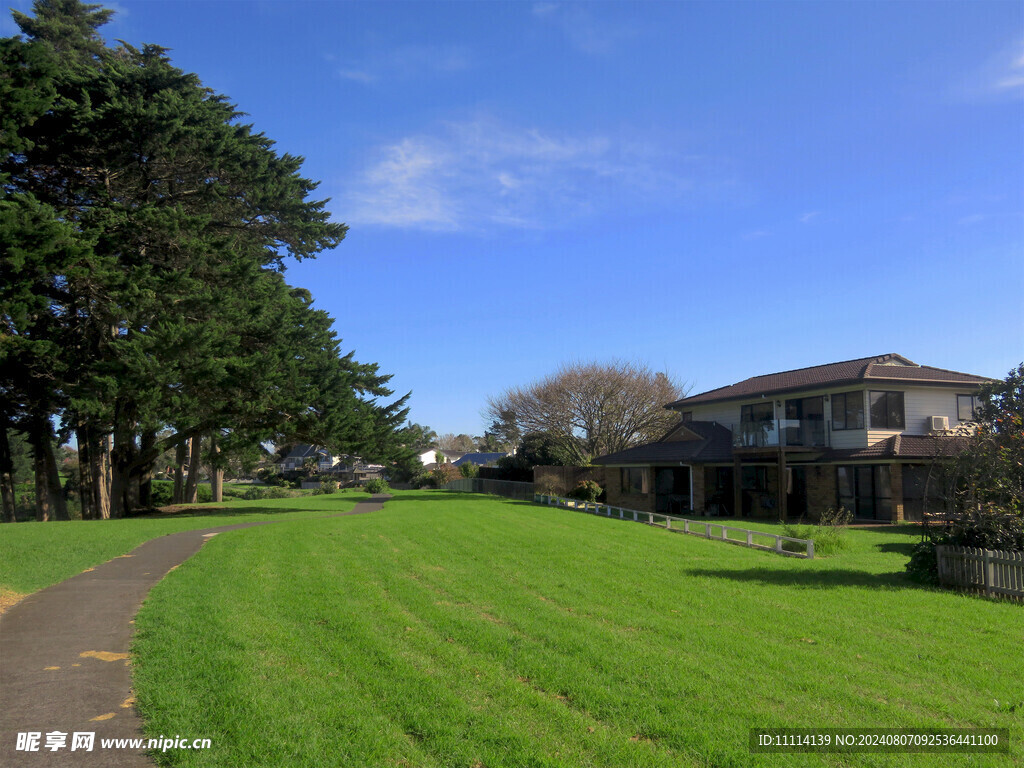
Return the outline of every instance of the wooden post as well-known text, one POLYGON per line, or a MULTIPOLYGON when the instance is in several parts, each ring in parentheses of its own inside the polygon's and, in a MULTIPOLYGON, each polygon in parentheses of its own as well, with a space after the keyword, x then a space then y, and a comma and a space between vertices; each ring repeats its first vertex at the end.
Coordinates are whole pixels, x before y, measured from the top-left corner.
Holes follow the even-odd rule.
POLYGON ((733 505, 734 503, 733 517, 739 518, 742 517, 742 503, 741 472, 742 470, 740 457, 734 454, 733 469, 733 505))
POLYGON ((987 549, 983 550, 984 582, 986 595, 991 595, 994 584, 994 566, 992 559, 993 551, 987 549))
POLYGON ((779 513, 781 522, 785 522, 787 514, 788 499, 786 477, 786 457, 784 448, 780 446, 778 450, 778 489, 777 494, 779 513))

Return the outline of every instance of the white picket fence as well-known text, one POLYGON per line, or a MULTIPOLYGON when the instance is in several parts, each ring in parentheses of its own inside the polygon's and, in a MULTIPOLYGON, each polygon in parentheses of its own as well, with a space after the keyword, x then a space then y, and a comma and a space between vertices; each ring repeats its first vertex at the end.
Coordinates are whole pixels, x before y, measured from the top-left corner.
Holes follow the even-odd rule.
POLYGON ((534 501, 541 504, 576 510, 607 517, 640 522, 674 531, 753 548, 776 552, 780 554, 810 559, 814 557, 814 541, 798 539, 765 532, 735 527, 707 520, 694 520, 657 513, 634 510, 551 495, 535 494, 534 501), (796 551, 784 548, 784 541, 800 547, 804 551, 796 551), (740 534, 743 538, 731 538, 729 532, 740 534), (771 544, 760 543, 765 540, 771 540, 771 544))
POLYGON ((938 544, 936 551, 938 558, 938 576, 941 584, 983 592, 989 596, 1005 596, 1024 600, 1024 552, 1002 551, 968 547, 956 547, 938 544))

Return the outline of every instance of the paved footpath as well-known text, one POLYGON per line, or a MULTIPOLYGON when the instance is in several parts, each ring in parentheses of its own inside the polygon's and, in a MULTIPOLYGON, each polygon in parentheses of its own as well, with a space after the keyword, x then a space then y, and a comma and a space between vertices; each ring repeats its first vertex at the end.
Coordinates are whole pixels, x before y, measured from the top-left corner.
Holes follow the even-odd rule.
MULTIPOLYGON (((156 538, 119 557, 25 598, 0 617, 0 766, 14 768, 25 766, 78 766, 82 768, 150 768, 153 764, 143 749, 102 749, 100 739, 143 738, 142 724, 133 707, 129 653, 134 617, 151 588, 175 567, 197 552, 206 540, 221 532, 277 522, 267 521, 187 531, 156 538), (39 751, 17 750, 18 733, 40 732, 39 751), (92 751, 71 748, 75 732, 96 734, 92 751), (67 733, 66 745, 55 751, 46 749, 47 732, 67 733)), ((360 514, 380 510, 387 496, 375 496, 336 516, 360 514)), ((188 738, 202 738, 204 734, 180 734, 188 738)))

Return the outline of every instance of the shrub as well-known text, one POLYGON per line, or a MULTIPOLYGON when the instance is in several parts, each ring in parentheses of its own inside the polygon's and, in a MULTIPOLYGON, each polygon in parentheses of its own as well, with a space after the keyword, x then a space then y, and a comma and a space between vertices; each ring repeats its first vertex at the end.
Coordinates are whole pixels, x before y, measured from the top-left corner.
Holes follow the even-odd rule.
POLYGON ((278 472, 276 468, 260 468, 256 474, 257 478, 266 485, 275 486, 282 486, 286 485, 286 479, 278 472))
POLYGON ((942 542, 929 538, 923 539, 913 546, 910 559, 905 567, 910 579, 921 583, 932 584, 938 584, 938 572, 936 544, 942 542))
POLYGON ((905 567, 909 577, 923 583, 938 584, 937 545, 944 545, 1001 550, 1019 551, 1024 550, 1024 518, 1012 512, 995 508, 979 509, 975 508, 954 515, 946 524, 936 528, 925 529, 922 540, 914 546, 910 559, 905 567))
POLYGON ((260 487, 254 486, 246 490, 243 495, 243 499, 250 500, 273 499, 284 498, 292 498, 298 496, 299 494, 289 489, 280 487, 260 487))
POLYGON ((440 465, 430 472, 435 487, 442 488, 450 482, 460 478, 461 475, 458 469, 451 464, 446 463, 440 465))
POLYGON ((433 479, 430 473, 424 472, 411 477, 410 484, 414 489, 419 489, 425 487, 429 487, 433 485, 433 479))
POLYGON ((319 493, 324 494, 332 494, 338 491, 341 485, 337 481, 329 480, 322 480, 318 489, 319 493))
POLYGON ((480 466, 468 461, 459 466, 460 475, 464 478, 474 478, 479 476, 480 472, 480 466))
POLYGON ((366 483, 365 488, 369 493, 378 494, 387 493, 390 489, 386 481, 381 478, 373 478, 366 483))
POLYGON ((814 542, 815 555, 826 556, 835 554, 847 548, 848 542, 844 534, 846 527, 852 519, 852 514, 841 506, 837 509, 830 507, 823 513, 817 525, 793 524, 787 524, 783 526, 783 534, 788 537, 800 539, 808 539, 814 542))
POLYGON ((589 502, 595 502, 603 491, 599 484, 592 480, 582 480, 577 484, 576 488, 571 491, 569 495, 572 498, 589 502))

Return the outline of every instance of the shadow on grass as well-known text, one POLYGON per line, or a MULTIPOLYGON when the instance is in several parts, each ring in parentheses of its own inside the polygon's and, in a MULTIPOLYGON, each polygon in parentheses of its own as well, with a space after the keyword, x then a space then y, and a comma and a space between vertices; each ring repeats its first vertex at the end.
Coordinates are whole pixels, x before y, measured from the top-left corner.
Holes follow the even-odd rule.
POLYGON ((391 497, 387 502, 389 506, 408 501, 427 502, 439 502, 448 499, 471 499, 476 498, 484 500, 489 499, 499 499, 512 504, 535 506, 533 502, 520 499, 515 499, 486 494, 464 491, 428 491, 426 492, 402 492, 391 497))
POLYGON ((879 552, 897 554, 903 555, 909 558, 913 551, 915 544, 911 542, 888 542, 875 545, 875 547, 879 552))
POLYGON ((332 512, 328 509, 315 510, 287 507, 258 507, 248 506, 244 508, 225 506, 205 507, 169 508, 133 515, 130 519, 154 520, 211 517, 234 517, 254 515, 287 515, 299 512, 322 511, 326 516, 332 512))
POLYGON ((878 574, 846 569, 824 570, 780 570, 765 568, 755 568, 742 570, 708 569, 693 569, 685 572, 689 576, 725 579, 739 582, 756 583, 814 589, 829 589, 845 587, 892 588, 921 589, 925 587, 912 581, 903 572, 893 572, 878 574))

